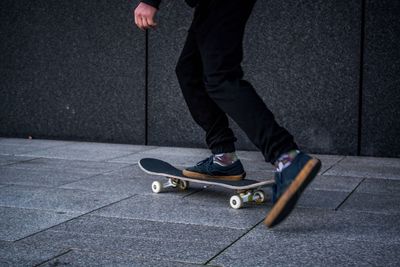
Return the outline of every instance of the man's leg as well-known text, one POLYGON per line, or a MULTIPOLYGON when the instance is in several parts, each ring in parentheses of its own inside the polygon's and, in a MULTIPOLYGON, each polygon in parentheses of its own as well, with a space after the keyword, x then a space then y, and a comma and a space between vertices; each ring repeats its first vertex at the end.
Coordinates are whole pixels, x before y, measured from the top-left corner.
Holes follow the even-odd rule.
POLYGON ((188 36, 176 68, 176 72, 183 95, 193 118, 206 132, 206 143, 214 155, 191 168, 187 168, 182 172, 186 175, 195 178, 203 178, 206 176, 212 178, 218 178, 228 180, 239 180, 246 176, 241 162, 236 158, 234 142, 237 141, 232 131, 229 127, 229 122, 226 115, 215 103, 208 95, 204 86, 203 77, 203 67, 193 31, 189 31, 188 36))
POLYGON ((201 19, 195 26, 196 32, 196 40, 198 44, 203 64, 205 86, 209 95, 218 106, 233 119, 262 153, 267 161, 272 163, 283 153, 297 148, 292 135, 277 123, 272 113, 266 106, 249 82, 243 80, 243 72, 241 66, 243 52, 242 44, 245 26, 254 4, 255 0, 208 0, 208 6, 201 9, 203 13, 199 15, 201 19))
POLYGON ((197 41, 203 64, 205 86, 209 95, 219 107, 233 119, 243 129, 250 139, 262 152, 266 160, 278 166, 275 176, 276 187, 274 191, 276 202, 265 220, 265 224, 270 227, 277 225, 287 217, 293 209, 304 190, 317 174, 321 166, 321 162, 298 150, 291 134, 277 123, 273 115, 248 81, 243 80, 243 72, 241 68, 242 54, 242 43, 246 23, 255 2, 254 0, 209 0, 200 21, 197 25, 196 41, 197 41))
POLYGON ((229 127, 229 122, 226 115, 215 103, 208 95, 204 86, 203 79, 203 68, 200 55, 192 32, 189 32, 187 38, 176 67, 176 72, 183 95, 192 116, 196 123, 206 131, 206 142, 208 146, 214 154, 235 151, 234 143, 236 139, 232 131, 229 127))

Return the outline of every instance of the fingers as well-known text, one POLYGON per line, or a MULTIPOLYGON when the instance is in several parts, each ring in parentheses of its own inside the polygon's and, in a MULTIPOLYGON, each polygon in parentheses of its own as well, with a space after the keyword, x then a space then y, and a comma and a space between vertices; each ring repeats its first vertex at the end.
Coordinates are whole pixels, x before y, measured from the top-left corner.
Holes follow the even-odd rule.
POLYGON ((135 18, 136 24, 139 29, 144 30, 143 28, 143 24, 142 17, 138 16, 135 16, 135 18))
POLYGON ((143 26, 143 22, 142 15, 139 13, 135 12, 134 19, 135 17, 135 23, 139 29, 144 30, 143 26))
POLYGON ((154 28, 157 24, 151 18, 149 19, 145 17, 143 17, 135 16, 135 24, 142 30, 148 29, 150 28, 154 28))
POLYGON ((143 30, 155 27, 157 25, 154 21, 154 17, 157 11, 157 9, 143 3, 140 3, 134 12, 134 18, 136 26, 142 30, 143 30))
POLYGON ((148 17, 147 20, 147 24, 151 27, 155 27, 157 24, 154 22, 153 17, 148 17))
POLYGON ((142 30, 144 30, 150 28, 150 26, 149 26, 146 18, 144 17, 141 18, 142 22, 142 30))

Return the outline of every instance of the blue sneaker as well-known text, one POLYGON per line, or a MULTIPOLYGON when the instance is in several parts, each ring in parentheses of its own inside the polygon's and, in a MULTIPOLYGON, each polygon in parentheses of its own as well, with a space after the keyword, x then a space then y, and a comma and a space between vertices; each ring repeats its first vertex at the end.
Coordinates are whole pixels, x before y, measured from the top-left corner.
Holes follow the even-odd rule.
POLYGON ((318 173, 321 167, 321 163, 319 159, 313 158, 304 153, 300 152, 293 160, 290 165, 282 170, 275 173, 275 180, 276 184, 273 189, 273 201, 274 205, 263 222, 270 228, 280 223, 290 214, 304 190, 318 173))
POLYGON ((182 171, 183 175, 191 178, 200 179, 216 179, 232 181, 233 180, 242 180, 245 176, 245 172, 243 166, 239 160, 237 160, 233 163, 227 166, 223 166, 215 162, 214 161, 214 156, 211 156, 199 162, 195 166, 187 168, 182 171))

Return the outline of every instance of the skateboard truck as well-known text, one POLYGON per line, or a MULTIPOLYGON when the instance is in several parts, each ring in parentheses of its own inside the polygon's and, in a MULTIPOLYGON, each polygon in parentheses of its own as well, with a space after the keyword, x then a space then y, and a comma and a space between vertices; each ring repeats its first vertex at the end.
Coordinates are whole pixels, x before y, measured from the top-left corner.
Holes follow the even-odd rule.
POLYGON ((174 178, 166 177, 168 178, 167 182, 163 183, 162 183, 159 181, 154 181, 152 184, 152 190, 154 193, 158 193, 162 191, 163 189, 172 187, 173 188, 177 188, 177 187, 182 190, 186 190, 189 186, 189 182, 187 181, 182 180, 174 178))
POLYGON ((263 203, 266 199, 266 197, 264 191, 260 189, 256 189, 258 190, 248 190, 248 191, 233 195, 230 199, 230 206, 235 209, 239 209, 244 206, 243 205, 243 204, 248 202, 263 203))

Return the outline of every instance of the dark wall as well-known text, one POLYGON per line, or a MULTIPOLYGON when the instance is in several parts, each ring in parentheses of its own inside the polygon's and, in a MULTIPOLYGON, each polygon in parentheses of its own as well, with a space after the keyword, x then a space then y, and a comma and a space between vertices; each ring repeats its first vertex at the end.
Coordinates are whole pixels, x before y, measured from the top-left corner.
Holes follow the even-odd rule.
POLYGON ((24 137, 29 135, 39 138, 72 139, 135 143, 144 143, 145 137, 144 111, 145 107, 144 97, 145 73, 145 34, 136 30, 132 24, 132 17, 129 3, 116 0, 91 1, 3 0, 0 3, 0 20, 1 56, 0 75, 1 79, 0 96, 0 135, 24 137))
POLYGON ((361 154, 371 156, 389 156, 400 157, 400 143, 399 139, 400 133, 400 1, 376 0, 369 0, 366 5, 365 30, 363 81, 362 117, 361 140, 361 154))
POLYGON ((258 1, 250 21, 245 42, 246 51, 244 63, 248 78, 257 89, 280 123, 286 127, 294 136, 299 145, 307 150, 322 153, 347 154, 355 154, 357 150, 357 126, 359 63, 360 16, 361 12, 360 1, 356 0, 319 0, 295 1, 267 0, 269 1, 258 1))
MULTIPOLYGON (((31 136, 45 138, 85 140, 157 145, 205 147, 203 131, 192 120, 182 96, 174 71, 191 19, 193 11, 180 0, 164 0, 157 18, 158 30, 148 32, 147 42, 145 33, 134 28, 131 9, 137 2, 130 3, 117 1, 15 1, 1 1, 0 35, 1 39, 0 136, 31 136)), ((399 60, 399 1, 335 0, 281 1, 277 0, 258 0, 247 26, 244 44, 245 53, 243 65, 246 79, 251 82, 282 125, 291 131, 302 148, 315 153, 386 156, 400 156, 400 143, 395 139, 399 134, 399 60)), ((238 140, 237 147, 243 149, 255 149, 242 131, 231 121, 238 140)))

